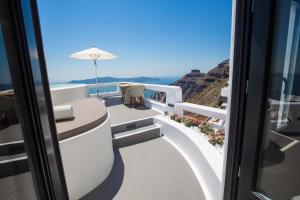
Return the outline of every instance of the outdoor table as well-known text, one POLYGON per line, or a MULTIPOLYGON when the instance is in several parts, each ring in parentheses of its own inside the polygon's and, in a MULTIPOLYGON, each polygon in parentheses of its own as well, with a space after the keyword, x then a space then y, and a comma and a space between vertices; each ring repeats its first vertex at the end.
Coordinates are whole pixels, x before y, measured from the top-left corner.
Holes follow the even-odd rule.
POLYGON ((119 87, 122 94, 121 102, 122 101, 123 102, 126 91, 126 90, 132 86, 132 84, 126 83, 122 83, 124 84, 120 84, 119 87))

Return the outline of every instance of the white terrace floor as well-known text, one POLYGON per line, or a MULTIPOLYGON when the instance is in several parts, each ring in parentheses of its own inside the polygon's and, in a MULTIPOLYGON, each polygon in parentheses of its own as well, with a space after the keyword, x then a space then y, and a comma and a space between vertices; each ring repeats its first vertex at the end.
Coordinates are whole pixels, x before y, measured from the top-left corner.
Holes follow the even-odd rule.
POLYGON ((125 200, 204 200, 205 198, 200 186, 190 167, 185 160, 177 150, 163 138, 160 138, 115 150, 115 159, 113 168, 109 176, 104 182, 91 192, 81 199, 84 200, 97 200, 99 199, 108 200, 112 199, 125 200))
MULTIPOLYGON (((97 199, 109 200, 113 199, 118 200, 186 200, 204 200, 205 198, 201 188, 192 170, 182 155, 163 136, 155 139, 122 148, 115 149, 115 157, 113 169, 107 179, 100 185, 91 192, 83 197, 82 200, 99 200, 97 199)), ((120 97, 114 97, 112 98, 106 98, 106 104, 111 117, 112 124, 117 124, 125 122, 153 116, 161 114, 151 109, 140 107, 141 108, 128 107, 120 103, 120 97)))
POLYGON ((135 107, 127 106, 121 103, 121 99, 120 95, 115 97, 109 97, 105 98, 105 103, 109 113, 111 117, 111 124, 114 125, 130 121, 132 121, 145 118, 149 118, 153 116, 162 114, 150 108, 148 108, 144 106, 135 107))

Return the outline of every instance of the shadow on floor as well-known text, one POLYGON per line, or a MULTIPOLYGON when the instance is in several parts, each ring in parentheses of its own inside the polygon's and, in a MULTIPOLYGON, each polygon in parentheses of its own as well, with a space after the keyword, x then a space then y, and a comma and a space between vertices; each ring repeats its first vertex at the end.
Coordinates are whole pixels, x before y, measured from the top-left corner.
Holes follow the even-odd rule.
POLYGON ((106 107, 109 107, 118 105, 122 104, 121 99, 121 97, 117 96, 115 97, 110 97, 104 98, 106 107))
POLYGON ((97 199, 106 200, 112 200, 118 192, 122 184, 124 176, 124 164, 122 158, 118 149, 115 149, 115 153, 114 151, 115 157, 114 164, 110 174, 109 175, 106 179, 105 181, 92 191, 80 199, 82 200, 99 200, 97 199))
POLYGON ((143 110, 151 110, 151 108, 144 106, 134 106, 124 105, 130 109, 143 110))

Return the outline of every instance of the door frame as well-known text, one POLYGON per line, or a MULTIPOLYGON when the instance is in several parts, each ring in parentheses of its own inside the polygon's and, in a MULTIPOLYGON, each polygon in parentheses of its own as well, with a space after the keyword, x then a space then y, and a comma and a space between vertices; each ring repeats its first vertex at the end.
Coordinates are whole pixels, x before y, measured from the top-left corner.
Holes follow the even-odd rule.
POLYGON ((246 108, 243 135, 243 141, 241 150, 239 182, 237 194, 237 199, 262 199, 263 197, 252 191, 255 182, 256 183, 257 165, 259 161, 259 156, 261 148, 262 134, 260 134, 263 129, 268 91, 269 74, 270 70, 273 38, 275 11, 277 1, 269 0, 265 0, 263 1, 255 1, 253 5, 253 26, 251 42, 249 66, 249 71, 246 108))
POLYGON ((267 97, 268 74, 269 70, 272 45, 273 40, 272 35, 276 1, 268 0, 254 0, 250 1, 244 0, 237 0, 235 31, 235 38, 233 66, 233 83, 232 85, 231 104, 229 130, 227 159, 225 178, 224 199, 228 200, 237 199, 261 199, 262 197, 251 191, 256 166, 260 149, 261 137, 258 132, 262 127, 264 119, 265 101, 267 97))
POLYGON ((12 82, 15 90, 17 109, 19 113, 21 126, 22 126, 25 148, 28 155, 29 164, 29 168, 32 174, 38 199, 68 199, 68 195, 60 152, 53 112, 49 86, 48 79, 43 50, 41 33, 36 0, 2 0, 1 5, 5 11, 7 17, 5 25, 5 41, 10 63, 12 82), (33 24, 33 32, 35 40, 39 64, 40 74, 42 78, 41 86, 44 91, 44 96, 39 96, 36 92, 33 69, 31 62, 25 28, 25 20, 31 20, 33 24), (22 4, 26 1, 28 3, 32 17, 27 19, 24 18, 22 4), (45 100, 43 105, 37 100, 42 97, 45 100), (49 126, 49 130, 43 129, 44 124, 49 126), (42 114, 47 116, 42 118, 42 114))
POLYGON ((236 199, 236 194, 238 182, 239 162, 241 151, 243 135, 242 133, 243 127, 243 123, 241 123, 244 119, 246 100, 246 95, 248 76, 248 66, 251 43, 252 21, 253 14, 252 9, 253 0, 232 0, 235 5, 235 17, 233 23, 234 28, 233 57, 231 62, 232 68, 231 98, 230 117, 230 121, 228 124, 228 141, 226 157, 226 168, 225 172, 223 198, 225 200, 229 200, 236 199))

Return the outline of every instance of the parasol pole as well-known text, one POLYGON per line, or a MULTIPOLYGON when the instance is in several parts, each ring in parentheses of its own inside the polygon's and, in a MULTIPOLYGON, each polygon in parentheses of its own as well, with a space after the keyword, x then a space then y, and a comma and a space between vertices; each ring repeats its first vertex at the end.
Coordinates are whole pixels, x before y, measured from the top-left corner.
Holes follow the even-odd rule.
POLYGON ((96 59, 92 60, 94 61, 95 69, 95 81, 97 90, 96 93, 98 97, 98 85, 97 87, 98 81, 97 68, 97 63, 96 59))

